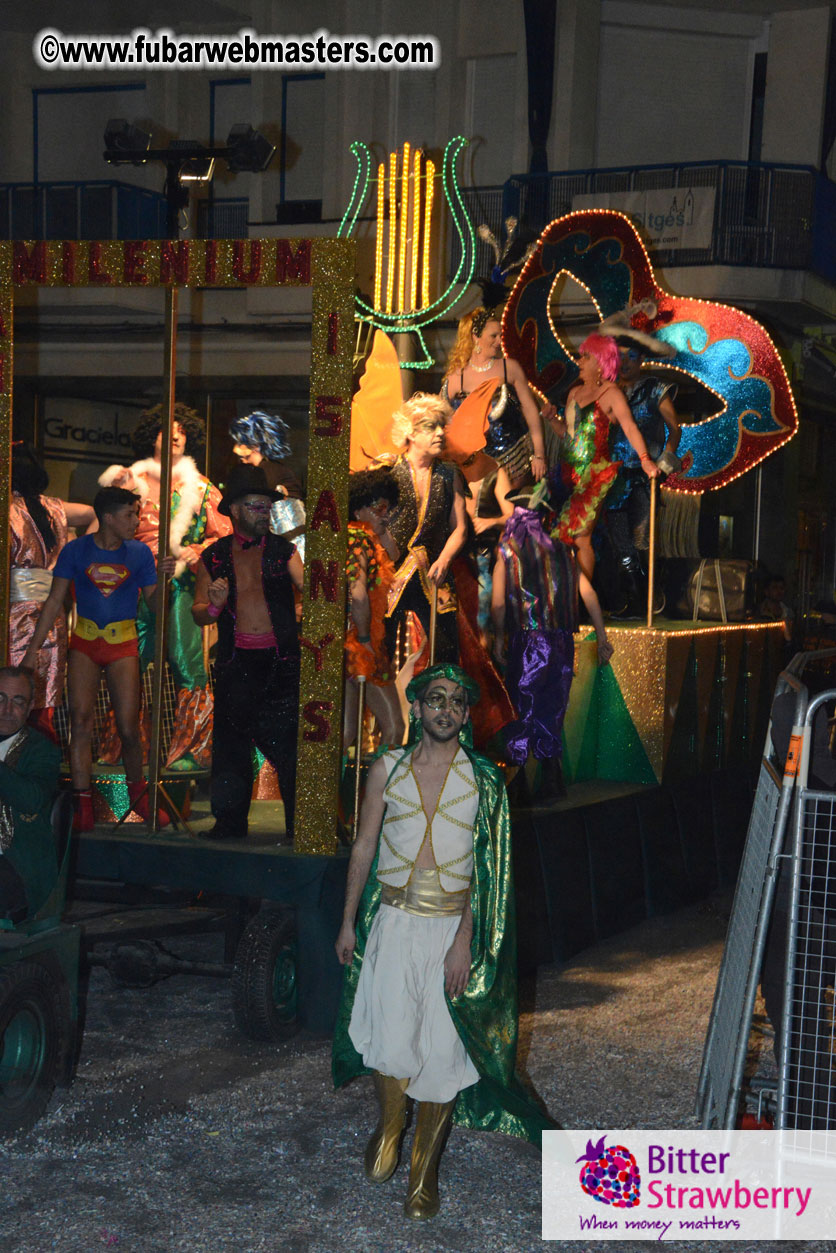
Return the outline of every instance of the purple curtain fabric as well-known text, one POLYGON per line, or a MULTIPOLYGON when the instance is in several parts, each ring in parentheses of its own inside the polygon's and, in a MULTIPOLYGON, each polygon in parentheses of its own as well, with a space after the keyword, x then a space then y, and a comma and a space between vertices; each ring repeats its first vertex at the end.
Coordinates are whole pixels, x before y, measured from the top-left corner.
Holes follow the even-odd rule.
POLYGON ((507 749, 511 760, 518 765, 524 765, 529 753, 541 761, 561 753, 561 733, 572 681, 574 644, 572 633, 563 630, 543 631, 515 631, 510 638, 505 684, 513 695, 519 718, 505 728, 507 749))

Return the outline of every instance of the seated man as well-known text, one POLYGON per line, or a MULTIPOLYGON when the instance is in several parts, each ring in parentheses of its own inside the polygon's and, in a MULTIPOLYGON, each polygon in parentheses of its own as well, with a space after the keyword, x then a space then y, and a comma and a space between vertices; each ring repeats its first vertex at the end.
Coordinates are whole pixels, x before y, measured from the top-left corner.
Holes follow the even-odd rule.
MULTIPOLYGON (((22 664, 34 668, 36 656, 65 599, 71 584, 74 588, 78 615, 69 643, 68 678, 71 729, 70 766, 76 801, 75 831, 92 831, 94 824, 91 784, 95 703, 103 668, 121 742, 130 808, 148 822, 149 800, 143 773, 139 725, 140 685, 136 618, 140 590, 150 610, 155 607, 158 571, 150 547, 134 538, 139 522, 139 497, 122 487, 105 487, 98 492, 93 503, 100 530, 67 543, 56 562, 51 593, 45 602, 22 664)), ((160 559, 159 568, 171 575, 176 559, 169 555, 160 559)), ((159 813, 160 826, 168 820, 166 813, 159 813)))
POLYGON ((0 667, 0 917, 19 922, 37 912, 47 899, 56 881, 58 870, 50 817, 51 806, 57 786, 60 763, 60 749, 42 734, 26 725, 34 700, 34 682, 31 674, 19 667, 0 667))

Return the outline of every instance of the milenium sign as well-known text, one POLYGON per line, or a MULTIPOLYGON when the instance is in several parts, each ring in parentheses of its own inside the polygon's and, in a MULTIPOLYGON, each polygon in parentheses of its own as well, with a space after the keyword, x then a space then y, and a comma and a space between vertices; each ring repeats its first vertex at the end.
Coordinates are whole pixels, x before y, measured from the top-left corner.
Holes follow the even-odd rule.
POLYGON ((341 755, 342 662, 351 386, 353 346, 355 247, 352 241, 327 239, 248 239, 244 240, 0 241, 0 451, 5 469, 0 476, 0 656, 5 659, 8 630, 9 503, 15 292, 23 287, 219 287, 224 288, 308 286, 312 289, 310 416, 305 584, 303 602, 300 727, 298 748, 296 850, 309 853, 333 853, 336 848, 336 804, 341 755))

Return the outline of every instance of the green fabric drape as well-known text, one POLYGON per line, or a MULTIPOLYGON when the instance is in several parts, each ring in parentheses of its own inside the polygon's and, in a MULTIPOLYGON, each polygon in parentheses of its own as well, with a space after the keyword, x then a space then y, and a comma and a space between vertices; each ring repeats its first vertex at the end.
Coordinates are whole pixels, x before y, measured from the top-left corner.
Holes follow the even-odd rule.
MULTIPOLYGON (((176 688, 192 690, 208 686, 209 679, 204 666, 201 628, 196 625, 191 613, 194 595, 195 577, 188 570, 171 580, 169 586, 169 609, 167 643, 167 654, 176 688)), ((137 618, 138 644, 143 671, 153 660, 155 643, 155 617, 141 598, 137 618)))
MULTIPOLYGON (((192 690, 207 687, 209 681, 203 661, 202 630, 194 621, 191 612, 197 578, 188 567, 169 581, 169 614, 167 644, 167 655, 177 689, 192 690)), ((137 624, 139 653, 143 670, 154 660, 155 638, 155 617, 140 597, 137 624)), ((199 512, 195 515, 181 541, 183 547, 202 542, 205 537, 207 518, 206 506, 209 492, 207 483, 199 512)), ((172 517, 180 505, 180 493, 175 489, 172 496, 172 517)))

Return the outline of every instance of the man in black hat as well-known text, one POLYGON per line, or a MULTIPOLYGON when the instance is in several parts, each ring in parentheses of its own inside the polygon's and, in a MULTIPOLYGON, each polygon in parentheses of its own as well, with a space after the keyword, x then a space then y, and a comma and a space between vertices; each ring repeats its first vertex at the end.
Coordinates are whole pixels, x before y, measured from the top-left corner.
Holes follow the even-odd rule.
POLYGON ((235 839, 245 838, 253 779, 252 750, 256 745, 275 768, 285 806, 286 839, 293 839, 299 671, 299 648, 293 587, 302 591, 303 565, 292 542, 269 531, 270 509, 280 494, 270 489, 261 466, 240 465, 232 471, 218 511, 232 519, 233 533, 204 550, 198 570, 192 614, 201 626, 217 621, 219 635, 215 671, 215 709, 211 787, 211 805, 215 823, 206 838, 235 839))

